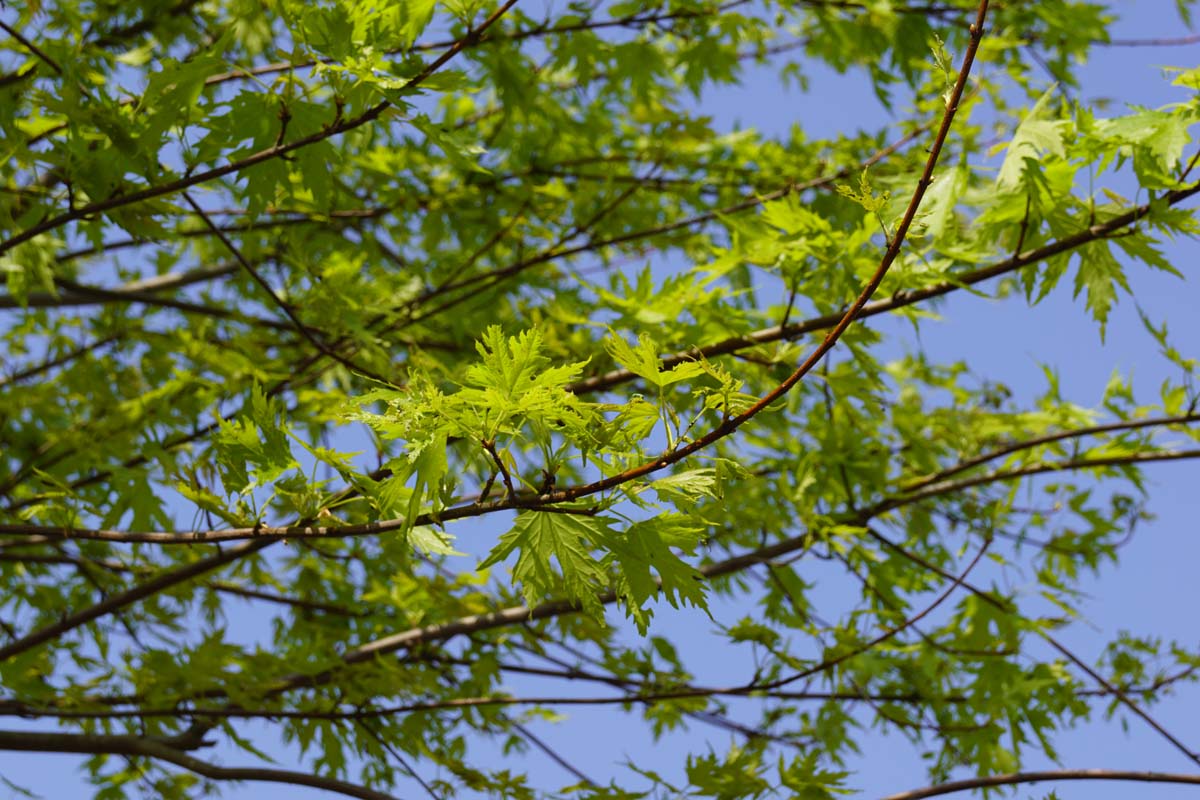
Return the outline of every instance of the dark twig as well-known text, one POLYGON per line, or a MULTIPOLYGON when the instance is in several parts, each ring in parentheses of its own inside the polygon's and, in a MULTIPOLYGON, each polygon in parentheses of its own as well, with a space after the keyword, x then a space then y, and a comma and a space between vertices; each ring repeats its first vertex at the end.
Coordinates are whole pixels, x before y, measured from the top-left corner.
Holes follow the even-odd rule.
POLYGON ((184 199, 201 218, 209 229, 231 253, 239 264, 271 299, 285 314, 299 333, 322 354, 351 370, 384 384, 390 384, 389 380, 367 368, 355 363, 328 346, 299 318, 292 306, 280 297, 253 267, 239 249, 189 194, 185 190, 182 195, 184 199))
POLYGON ((25 37, 20 32, 0 20, 0 29, 7 33, 35 56, 47 64, 58 74, 62 75, 62 68, 58 63, 34 43, 25 37))
POLYGON ((174 742, 127 735, 52 733, 36 731, 0 731, 0 750, 28 752, 47 752, 120 755, 144 757, 170 763, 214 780, 238 782, 243 781, 271 782, 310 787, 365 800, 397 800, 393 796, 368 788, 337 779, 319 776, 311 773, 265 768, 246 768, 223 767, 193 757, 181 748, 193 749, 199 746, 207 746, 205 742, 181 741, 177 747, 174 742))

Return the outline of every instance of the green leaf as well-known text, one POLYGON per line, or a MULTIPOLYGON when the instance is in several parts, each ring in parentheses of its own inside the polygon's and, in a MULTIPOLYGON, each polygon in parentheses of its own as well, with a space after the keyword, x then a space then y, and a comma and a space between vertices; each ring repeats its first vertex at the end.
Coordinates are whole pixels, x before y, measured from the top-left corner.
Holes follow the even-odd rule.
POLYGON ((941 75, 944 88, 942 95, 944 101, 948 106, 953 95, 953 88, 956 82, 957 72, 947 51, 943 40, 935 33, 930 47, 934 64, 941 75))
POLYGON ((965 159, 952 169, 945 169, 935 175, 933 183, 926 193, 921 208, 921 219, 928 234, 936 240, 940 240, 955 231, 956 211, 960 200, 969 188, 970 171, 965 159))
POLYGON ((61 244, 58 240, 43 236, 17 246, 0 258, 0 273, 4 274, 9 295, 22 307, 26 307, 31 290, 39 289, 56 297, 59 293, 54 282, 55 250, 61 244))
POLYGON ((307 43, 319 53, 339 61, 344 60, 354 52, 354 26, 348 10, 339 2, 326 6, 306 5, 301 17, 301 26, 307 43))
POLYGON ((646 334, 639 335, 637 347, 632 347, 622 338, 614 334, 605 340, 605 345, 609 353, 617 363, 646 380, 653 386, 661 388, 684 381, 690 380, 704 373, 704 368, 697 362, 682 362, 667 370, 662 370, 657 347, 652 338, 646 334))
POLYGON ((837 184, 836 189, 839 194, 852 200, 870 214, 876 214, 886 207, 890 200, 890 192, 886 191, 878 195, 874 193, 873 187, 868 177, 868 172, 865 168, 860 175, 859 186, 857 190, 844 184, 837 184))
POLYGON ((716 468, 698 468, 679 472, 653 481, 650 486, 663 500, 684 501, 690 504, 704 497, 720 500, 721 488, 716 468))
POLYGON ((659 594, 674 608, 685 602, 702 609, 707 609, 702 574, 672 552, 674 547, 692 555, 702 539, 705 527, 681 515, 665 515, 632 524, 624 534, 610 537, 608 543, 619 569, 619 591, 623 591, 626 608, 644 636, 650 619, 644 608, 647 601, 659 594), (657 573, 657 580, 650 571, 657 573))
POLYGON ((409 118, 409 122, 424 134, 427 139, 435 145, 459 168, 471 172, 491 174, 490 170, 483 166, 480 162, 481 157, 487 152, 485 148, 472 138, 468 131, 456 131, 436 124, 422 113, 409 118))
POLYGON ((501 536, 498 543, 477 568, 484 569, 500 563, 515 551, 519 551, 512 575, 521 585, 522 593, 530 606, 561 591, 566 598, 579 603, 590 614, 601 617, 602 609, 597 596, 609 583, 607 572, 593 553, 595 549, 612 543, 616 534, 611 526, 616 521, 610 518, 540 511, 528 511, 518 515, 513 528, 501 536))
POLYGON ((853 790, 844 788, 844 783, 850 772, 824 769, 820 768, 820 753, 813 752, 796 757, 789 763, 785 763, 781 755, 779 762, 781 784, 798 800, 833 800, 840 796, 854 794, 853 790))
POLYGON ((411 536, 416 519, 421 514, 424 502, 432 502, 431 511, 435 517, 440 508, 440 486, 449 469, 449 464, 446 452, 446 438, 444 434, 435 434, 432 438, 423 444, 418 452, 410 454, 407 463, 398 464, 396 480, 402 484, 413 478, 412 492, 409 497, 404 532, 411 536))
POLYGON ((257 486, 264 486, 298 465, 291 453, 287 431, 280 418, 282 408, 277 400, 267 397, 259 386, 255 386, 240 416, 232 420, 222 420, 217 431, 213 435, 213 444, 224 485, 229 492, 245 493, 257 486))
POLYGON ((1116 300, 1118 286, 1129 293, 1130 289, 1123 269, 1112 253, 1107 243, 1102 241, 1089 244, 1079 250, 1080 262, 1076 273, 1074 290, 1077 297, 1085 288, 1087 292, 1086 303, 1094 318, 1100 325, 1101 338, 1104 338, 1109 313, 1116 300))
POLYGON ((1045 152, 1060 158, 1066 158, 1065 139, 1068 123, 1062 120, 1048 119, 1051 100, 1058 91, 1058 86, 1052 86, 1039 99, 1017 128, 1012 139, 1007 143, 1007 151, 997 176, 997 185, 1003 189, 1011 190, 1018 187, 1026 170, 1026 160, 1038 161, 1045 152))
POLYGON ((411 46, 430 24, 437 4, 434 0, 406 0, 402 2, 395 3, 391 6, 399 15, 399 24, 397 29, 399 34, 399 48, 406 48, 411 46))
POLYGON ((1194 111, 1180 109, 1175 110, 1140 110, 1133 114, 1097 122, 1097 132, 1111 142, 1132 148, 1134 169, 1142 183, 1152 187, 1174 188, 1176 184, 1175 171, 1190 140, 1188 129, 1198 121, 1194 111))
POLYGON ((426 555, 462 556, 467 554, 455 550, 452 545, 454 537, 427 526, 415 526, 408 533, 408 542, 415 548, 426 555))

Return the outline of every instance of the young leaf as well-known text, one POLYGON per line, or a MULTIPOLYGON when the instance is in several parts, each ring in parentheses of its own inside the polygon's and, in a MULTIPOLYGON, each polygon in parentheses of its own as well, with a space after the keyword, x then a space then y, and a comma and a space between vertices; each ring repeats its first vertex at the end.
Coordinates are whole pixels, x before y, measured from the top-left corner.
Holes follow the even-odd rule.
POLYGON ((611 545, 617 533, 611 527, 615 520, 611 518, 541 511, 529 511, 518 515, 512 529, 504 534, 478 568, 484 569, 502 561, 515 551, 519 551, 512 575, 521 585, 522 593, 530 607, 561 590, 568 599, 578 602, 588 613, 599 616, 603 613, 597 596, 608 584, 608 576, 600 561, 592 555, 596 548, 611 545), (552 563, 557 563, 559 572, 555 571, 552 563))
POLYGON ((1019 185, 1026 168, 1026 159, 1038 160, 1043 153, 1049 153, 1061 158, 1066 158, 1065 138, 1068 122, 1061 120, 1045 119, 1049 114, 1050 103, 1057 90, 1057 86, 1052 86, 1039 99, 1017 128, 1013 137, 1007 145, 1007 151, 997 176, 997 186, 1010 190, 1019 185))

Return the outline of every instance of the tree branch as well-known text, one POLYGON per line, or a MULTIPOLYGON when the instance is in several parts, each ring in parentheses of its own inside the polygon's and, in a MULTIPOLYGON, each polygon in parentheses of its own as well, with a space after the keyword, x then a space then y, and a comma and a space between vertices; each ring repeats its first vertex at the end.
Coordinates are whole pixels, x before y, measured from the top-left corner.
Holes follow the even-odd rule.
MULTIPOLYGON (((365 800, 396 800, 395 796, 334 778, 323 777, 309 773, 267 768, 239 767, 223 767, 196 758, 164 741, 127 735, 48 733, 33 731, 0 731, 0 750, 28 752, 42 752, 119 755, 148 758, 173 764, 213 780, 240 782, 245 781, 268 782, 310 787, 365 800)), ((188 743, 194 747, 198 743, 188 743)))
POLYGON ((28 650, 57 638, 65 633, 146 598, 243 557, 257 552, 272 544, 272 540, 260 540, 246 543, 209 557, 163 573, 145 582, 107 598, 83 610, 66 616, 55 623, 48 625, 0 647, 0 663, 28 650))
POLYGON ((1167 417, 1155 417, 1136 420, 1122 421, 1059 432, 1016 442, 961 461, 934 474, 903 486, 904 491, 911 492, 939 482, 967 470, 1008 455, 1025 450, 1070 439, 1091 436, 1103 433, 1137 430, 1149 427, 1163 427, 1175 425, 1184 425, 1200 421, 1200 414, 1190 414, 1167 417))
POLYGON ((975 789, 1043 782, 1072 781, 1120 781, 1200 785, 1200 775, 1194 775, 1154 772, 1098 769, 1063 769, 986 776, 953 781, 890 795, 881 800, 916 800, 975 789))

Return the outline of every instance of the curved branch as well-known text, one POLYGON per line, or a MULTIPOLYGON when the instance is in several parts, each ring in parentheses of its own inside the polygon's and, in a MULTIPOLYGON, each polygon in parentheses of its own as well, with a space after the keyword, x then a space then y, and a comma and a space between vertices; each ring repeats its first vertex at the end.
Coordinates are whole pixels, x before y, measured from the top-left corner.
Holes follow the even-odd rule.
POLYGON ((164 572, 145 582, 119 593, 74 614, 67 615, 57 622, 39 629, 0 647, 0 662, 54 639, 69 631, 151 596, 172 586, 177 585, 243 557, 259 551, 272 544, 273 540, 261 540, 250 542, 173 570, 164 572))
MULTIPOLYGON (((217 544, 231 541, 324 538, 343 538, 378 534, 406 528, 410 523, 405 517, 369 523, 331 527, 306 525, 233 528, 189 532, 167 531, 128 531, 101 529, 72 528, 26 523, 0 523, 0 535, 37 536, 47 540, 62 539, 99 540, 120 543, 153 543, 163 545, 217 544)), ((902 506, 975 486, 1049 473, 1105 467, 1194 459, 1200 458, 1200 448, 1185 450, 1168 450, 1032 464, 1010 470, 996 471, 956 481, 945 481, 918 491, 886 498, 861 514, 867 519, 902 506)), ((481 516, 494 511, 537 507, 543 505, 519 497, 482 505, 465 505, 446 510, 436 515, 424 514, 415 518, 410 524, 428 525, 481 516)))
MULTIPOLYGON (((367 787, 309 773, 267 768, 245 767, 224 767, 195 758, 167 741, 123 735, 48 733, 33 731, 0 731, 0 750, 28 752, 40 752, 119 755, 149 758, 170 763, 213 780, 268 782, 310 787, 364 800, 397 800, 394 796, 367 787)), ((203 746, 207 743, 189 742, 183 746, 203 746)))
MULTIPOLYGON (((279 330, 291 330, 291 326, 275 320, 249 315, 238 311, 196 303, 159 294, 166 289, 157 287, 150 290, 141 290, 128 285, 113 289, 77 283, 63 278, 55 278, 55 284, 65 290, 57 296, 39 292, 30 295, 23 305, 12 297, 0 296, 0 309, 37 308, 57 308, 118 303, 131 303, 176 310, 186 314, 192 314, 242 323, 258 327, 279 330)), ((186 281, 188 283, 206 279, 213 276, 202 275, 186 281)), ((175 285, 186 285, 182 282, 175 285)))
POLYGON ((881 800, 916 800, 975 789, 1053 781, 1120 781, 1200 785, 1200 775, 1137 771, 1097 769, 1063 769, 987 776, 953 781, 890 795, 881 800))
POLYGON ((0 21, 0 29, 6 33, 30 52, 53 69, 53 71, 61 75, 62 73, 62 68, 55 60, 33 42, 27 38, 20 32, 2 21, 0 21))
POLYGON ((891 627, 870 640, 834 657, 824 659, 819 663, 786 677, 763 684, 751 684, 754 690, 767 690, 780 688, 812 676, 825 672, 854 657, 860 655, 889 640, 916 624, 931 613, 950 597, 955 590, 961 586, 987 551, 990 541, 986 541, 979 551, 959 575, 950 577, 951 584, 920 612, 905 619, 899 624, 891 627))
POLYGON ((1189 424, 1200 420, 1200 414, 1193 413, 1169 417, 1158 417, 1135 420, 1122 421, 1053 433, 1031 439, 1019 441, 960 461, 949 467, 925 478, 903 486, 904 491, 914 491, 942 481, 952 476, 1013 453, 1069 439, 1085 437, 1105 433, 1128 431, 1152 427, 1189 424))
POLYGON ((901 495, 882 502, 876 508, 876 515, 900 506, 986 484, 1012 480, 1041 474, 1111 466, 1119 466, 1166 461, 1200 459, 1200 448, 1128 454, 1099 458, 1082 458, 1056 462, 1036 463, 1009 470, 999 470, 955 481, 950 480, 932 484, 920 490, 901 495))

